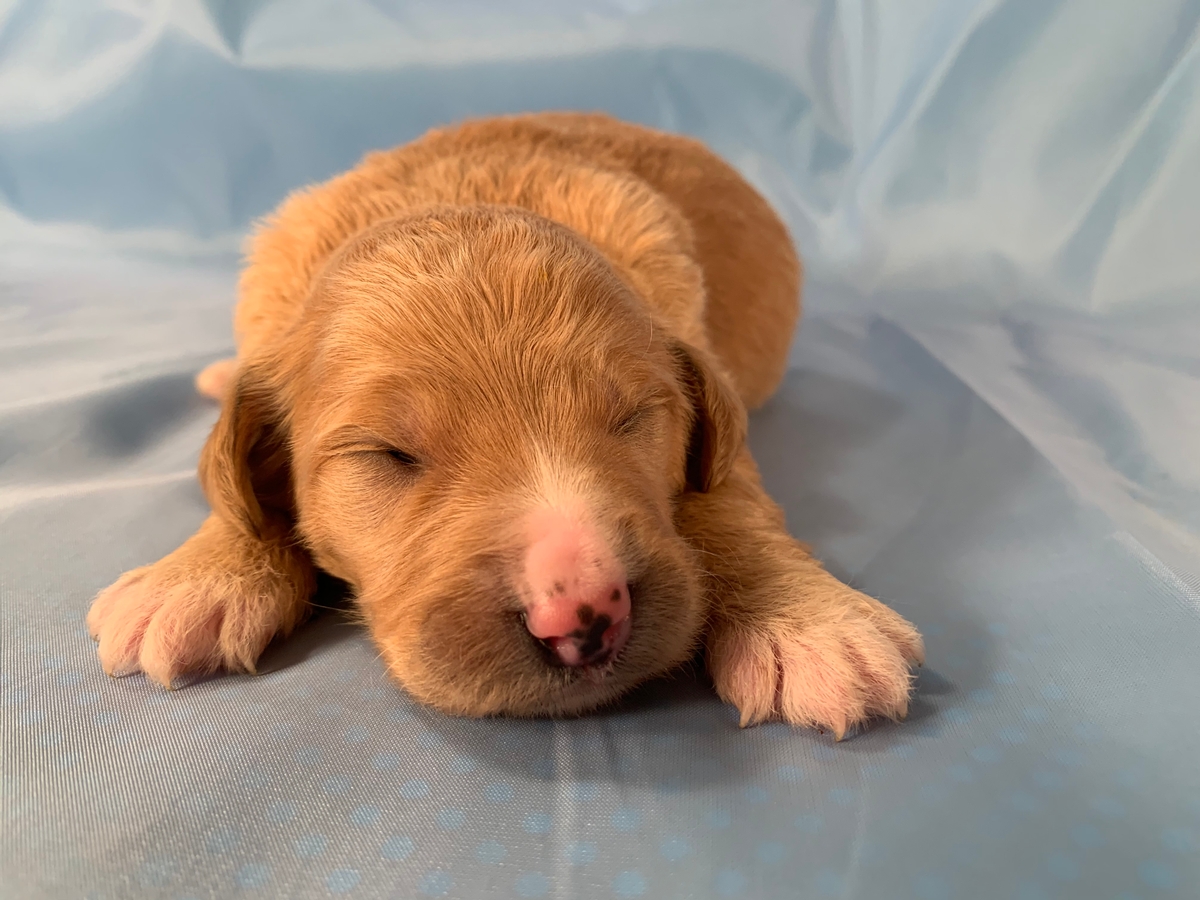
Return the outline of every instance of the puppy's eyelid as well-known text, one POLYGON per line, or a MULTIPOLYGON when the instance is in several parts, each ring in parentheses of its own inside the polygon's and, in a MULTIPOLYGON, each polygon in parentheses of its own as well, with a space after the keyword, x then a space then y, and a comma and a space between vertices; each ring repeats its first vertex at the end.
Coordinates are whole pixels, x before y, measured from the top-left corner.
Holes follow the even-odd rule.
POLYGON ((407 468, 416 468, 420 466, 419 460, 411 454, 398 448, 387 448, 384 452, 386 455, 399 464, 407 468))
POLYGON ((635 432, 646 422, 664 405, 664 401, 656 396, 639 403, 635 406, 626 409, 614 420, 613 429, 614 433, 621 435, 628 435, 635 432))
POLYGON ((614 426, 614 431, 619 434, 628 434, 635 430, 640 423, 644 416, 645 411, 641 408, 637 408, 622 415, 616 422, 614 426))

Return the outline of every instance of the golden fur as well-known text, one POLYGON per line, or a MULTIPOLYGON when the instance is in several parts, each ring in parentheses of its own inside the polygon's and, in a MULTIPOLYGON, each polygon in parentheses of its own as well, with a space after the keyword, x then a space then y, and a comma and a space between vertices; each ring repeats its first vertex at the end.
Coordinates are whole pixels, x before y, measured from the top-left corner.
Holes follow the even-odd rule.
POLYGON ((416 699, 453 713, 538 715, 582 713, 683 662, 704 642, 715 687, 748 724, 772 718, 844 732, 873 714, 903 717, 922 640, 902 617, 832 578, 786 531, 782 514, 765 494, 745 443, 745 410, 763 403, 781 380, 799 308, 800 267, 785 227, 751 186, 699 143, 594 115, 541 114, 470 122, 366 158, 356 170, 290 197, 254 237, 235 315, 238 356, 201 372, 198 388, 223 400, 221 416, 203 452, 200 477, 214 511, 195 536, 163 561, 128 574, 98 597, 88 618, 104 667, 113 674, 140 670, 166 685, 184 672, 252 668, 268 640, 291 629, 305 615, 317 567, 348 582, 386 665, 416 699), (565 507, 584 517, 620 558, 633 597, 633 631, 623 652, 600 672, 549 665, 520 622, 524 590, 518 572, 531 511, 565 507))

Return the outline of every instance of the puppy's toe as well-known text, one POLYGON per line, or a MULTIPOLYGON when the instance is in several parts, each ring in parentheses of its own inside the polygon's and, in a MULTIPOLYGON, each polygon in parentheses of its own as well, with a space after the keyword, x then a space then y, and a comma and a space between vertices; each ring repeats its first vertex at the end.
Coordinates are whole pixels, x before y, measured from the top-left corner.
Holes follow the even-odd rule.
POLYGON ((739 707, 743 727, 774 718, 795 725, 830 729, 839 741, 850 730, 876 715, 899 720, 906 715, 913 681, 909 666, 924 659, 921 638, 907 622, 875 601, 848 605, 828 618, 812 623, 782 621, 756 628, 734 630, 716 635, 710 645, 709 668, 721 698, 739 707))
POLYGON ((254 663, 274 634, 286 626, 279 605, 261 597, 244 597, 236 581, 226 578, 190 577, 167 567, 152 566, 128 573, 97 597, 88 616, 88 628, 99 643, 98 652, 104 670, 115 677, 140 671, 168 688, 182 674, 211 672, 220 669, 252 671, 254 663))
POLYGON ((814 626, 799 633, 783 636, 780 641, 779 700, 777 711, 782 719, 792 724, 830 728, 838 741, 850 730, 875 714, 898 720, 906 716, 912 680, 907 662, 901 650, 868 620, 860 619, 814 626))
POLYGON ((146 570, 136 570, 126 574, 97 597, 88 615, 88 627, 94 639, 98 641, 98 652, 102 667, 107 674, 117 678, 139 670, 138 661, 143 638, 150 620, 158 607, 140 586, 146 570))

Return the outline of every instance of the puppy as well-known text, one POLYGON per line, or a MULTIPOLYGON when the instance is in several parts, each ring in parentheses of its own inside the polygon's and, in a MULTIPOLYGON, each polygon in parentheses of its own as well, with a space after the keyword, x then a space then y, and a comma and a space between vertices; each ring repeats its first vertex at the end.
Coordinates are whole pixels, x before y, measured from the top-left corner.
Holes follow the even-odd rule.
POLYGON ((762 198, 733 170, 697 142, 593 115, 543 114, 470 122, 370 156, 348 174, 291 196, 253 238, 235 317, 238 359, 212 365, 197 378, 200 390, 223 399, 220 417, 203 451, 199 475, 213 512, 186 544, 154 565, 129 572, 97 597, 87 619, 106 672, 117 675, 140 670, 166 686, 183 673, 252 669, 267 643, 305 618, 318 569, 347 582, 389 672, 419 701, 453 714, 569 715, 589 711, 687 660, 703 645, 716 689, 747 725, 770 719, 831 729, 838 738, 872 715, 903 717, 923 643, 913 626, 883 605, 834 579, 786 532, 783 515, 765 493, 745 443, 746 409, 762 404, 781 380, 799 309, 800 267, 787 231, 762 198))

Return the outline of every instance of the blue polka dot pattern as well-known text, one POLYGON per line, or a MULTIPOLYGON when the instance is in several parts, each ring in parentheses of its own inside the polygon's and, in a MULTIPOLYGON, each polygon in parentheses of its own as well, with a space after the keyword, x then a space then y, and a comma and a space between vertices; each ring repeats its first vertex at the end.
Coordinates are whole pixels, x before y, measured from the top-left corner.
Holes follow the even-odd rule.
POLYGON ((139 875, 139 881, 143 886, 152 887, 162 887, 174 879, 178 868, 178 864, 175 859, 167 858, 168 859, 149 860, 142 866, 139 875))
POLYGON ((353 726, 345 732, 344 738, 347 742, 353 744, 361 744, 368 740, 370 734, 369 730, 362 726, 353 726))
POLYGON ((387 839, 381 847, 381 855, 385 860, 398 861, 408 858, 414 851, 415 847, 413 840, 406 836, 394 836, 387 839))
POLYGON ((343 794, 349 791, 351 787, 351 780, 349 776, 345 775, 336 775, 325 779, 322 783, 322 788, 326 793, 333 794, 343 794))
POLYGON ((520 875, 514 885, 517 895, 523 898, 538 898, 546 896, 550 890, 550 882, 546 876, 538 872, 528 872, 520 875))
POLYGON ((577 782, 572 787, 571 793, 574 800, 583 803, 590 803, 594 801, 598 793, 598 787, 595 783, 589 782, 577 782))
POLYGON ((989 764, 998 762, 1002 757, 1001 751, 994 747, 988 746, 979 746, 970 751, 971 758, 980 763, 989 764))
POLYGON ((849 806, 855 801, 856 793, 854 790, 847 788, 833 788, 828 793, 828 799, 833 803, 840 806, 849 806))
POLYGON ((718 830, 728 828, 733 820, 728 810, 715 810, 708 813, 705 820, 710 827, 718 830))
POLYGON ((326 885, 330 892, 336 894, 350 893, 361 881, 361 876, 359 872, 353 869, 344 868, 334 870, 327 876, 326 885))
POLYGON ((972 715, 970 711, 961 707, 951 707, 944 711, 942 717, 949 725, 964 725, 970 723, 972 719, 972 715))
POLYGON ((386 752, 375 755, 372 760, 372 764, 374 768, 381 771, 394 769, 400 765, 401 759, 400 754, 395 752, 386 752))
MULTIPOLYGON (((1178 720, 1153 740, 1114 736, 1120 705, 1143 703, 1129 687, 1152 675, 1150 662, 1116 654, 1113 667, 1138 664, 1136 671, 1100 672, 1035 652, 1040 633, 1057 655, 1073 632, 1050 628, 1055 606, 1046 597, 1076 586, 1058 581, 1004 594, 1004 631, 995 628, 996 610, 962 608, 959 625, 946 616, 908 722, 874 722, 845 741, 776 723, 743 730, 699 676, 654 685, 595 715, 557 721, 453 718, 416 705, 385 678, 368 637, 357 630, 259 678, 213 678, 168 694, 136 678, 112 683, 93 667, 87 636, 72 633, 89 657, 18 658, 15 670, 0 672, 0 710, 45 770, 24 768, 0 806, 19 821, 44 798, 41 781, 62 786, 65 767, 81 797, 97 777, 91 759, 107 760, 108 772, 145 774, 147 813, 171 816, 171 827, 119 844, 127 803, 88 811, 113 856, 90 861, 98 876, 122 879, 96 885, 98 897, 426 897, 733 898, 834 897, 850 900, 1040 900, 1190 898, 1200 873, 1200 802, 1170 760, 1179 747, 1200 746, 1178 720), (1025 603, 1043 631, 1025 630, 1015 609, 1025 603), (1112 695, 1101 688, 1119 675, 1123 689, 1112 695), (40 691, 56 703, 31 707, 40 691)), ((939 618, 933 606, 956 608, 956 592, 944 585, 937 604, 909 609, 918 618, 939 618)), ((956 579, 987 562, 970 555, 945 561, 956 579)), ((1091 635, 1107 634, 1108 621, 1087 626, 1091 635)), ((1126 626, 1121 640, 1145 638, 1126 626)))
POLYGON ((381 817, 382 813, 379 807, 372 805, 359 805, 352 810, 349 817, 351 822, 355 825, 362 827, 366 827, 375 824, 381 817))
POLYGON ((773 841, 760 843, 755 849, 755 856, 758 861, 765 865, 773 865, 783 860, 786 854, 786 850, 783 844, 773 841))
POLYGON ((617 897, 624 898, 639 897, 645 895, 647 888, 647 883, 643 876, 637 871, 623 871, 612 880, 612 890, 617 897))
POLYGON ((1149 860, 1138 865, 1138 876, 1141 882, 1148 887, 1159 890, 1172 890, 1179 884, 1179 879, 1171 867, 1159 861, 1149 860))
POLYGON ((296 839, 293 845, 294 851, 296 855, 302 858, 316 858, 323 854, 327 845, 327 839, 322 835, 306 835, 296 839))
POLYGON ((1070 768, 1077 768, 1083 765, 1085 758, 1082 752, 1076 749, 1064 748, 1055 752, 1054 759, 1061 765, 1070 768))
POLYGON ((399 793, 402 798, 410 800, 419 799, 428 795, 430 790, 429 783, 424 779, 410 779, 401 785, 399 793))
POLYGON ((444 896, 449 892, 454 883, 452 875, 447 870, 435 869, 427 872, 422 876, 419 885, 419 890, 424 894, 430 896, 444 896))
POLYGON ((261 863, 256 863, 243 866, 237 873, 237 883, 243 888, 256 888, 264 886, 270 881, 271 875, 270 867, 261 863))
POLYGON ((1200 848, 1195 832, 1182 828, 1168 828, 1163 830, 1161 840, 1164 846, 1176 853, 1183 854, 1196 853, 1200 848))
POLYGON ((737 897, 744 893, 747 881, 745 876, 739 871, 731 869, 723 869, 717 872, 714 881, 714 887, 717 894, 722 897, 737 897))
POLYGON ((1042 724, 1049 721, 1049 714, 1044 707, 1036 706, 1030 706, 1022 709, 1021 716, 1027 721, 1031 723, 1042 724))
POLYGON ((567 844, 564 849, 564 854, 567 860, 574 865, 579 866, 587 865, 595 860, 597 855, 597 847, 594 842, 580 841, 574 841, 567 844))
POLYGON ((817 815, 809 813, 805 813, 797 817, 794 824, 799 831, 806 834, 815 834, 819 832, 823 829, 824 825, 823 819, 817 815))
POLYGON ((206 849, 212 854, 223 854, 229 852, 241 842, 241 835, 235 830, 227 828, 221 828, 211 833, 206 841, 206 849))
POLYGON ((750 786, 744 789, 744 797, 750 803, 758 805, 767 803, 770 798, 770 794, 766 789, 758 786, 750 786))
POLYGON ((484 790, 484 794, 487 800, 493 803, 507 803, 512 801, 515 795, 515 792, 511 784, 501 782, 488 784, 484 790))
POLYGON ((280 801, 271 805, 267 811, 267 817, 269 821, 276 823, 286 823, 291 821, 295 818, 297 811, 296 805, 289 801, 280 801))
POLYGON ((1024 744, 1028 739, 1027 733, 1023 729, 1009 726, 999 730, 998 736, 1001 741, 1008 744, 1024 744))
POLYGON ((838 873, 828 869, 824 869, 818 872, 815 878, 815 887, 818 894, 822 896, 835 897, 844 895, 845 890, 842 878, 838 873))
POLYGON ((621 807, 612 814, 611 821, 613 827, 620 831, 633 831, 640 827, 642 819, 641 811, 627 807, 621 807))
POLYGON ((666 859, 672 862, 676 862, 687 856, 692 851, 687 841, 682 838, 676 837, 672 837, 666 839, 661 842, 659 847, 661 855, 666 859))
POLYGON ((481 842, 475 849, 475 858, 481 863, 485 865, 495 865, 501 863, 508 856, 507 851, 503 844, 493 840, 481 842))

